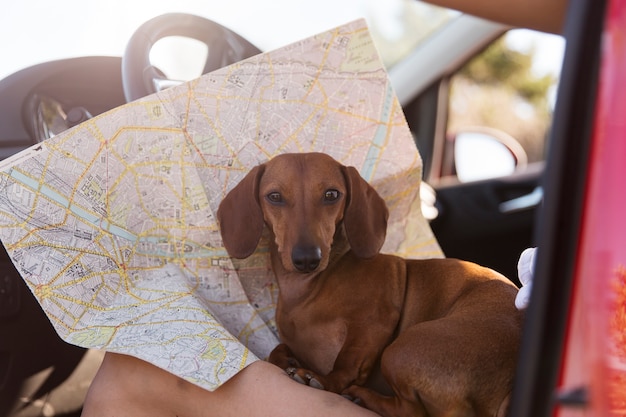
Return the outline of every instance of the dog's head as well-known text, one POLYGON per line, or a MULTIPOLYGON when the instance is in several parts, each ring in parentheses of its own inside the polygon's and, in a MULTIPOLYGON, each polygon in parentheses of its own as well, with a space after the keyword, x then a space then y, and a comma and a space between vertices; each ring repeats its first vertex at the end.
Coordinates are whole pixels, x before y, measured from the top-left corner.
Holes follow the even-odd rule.
POLYGON ((385 240, 388 212, 384 201, 376 192, 359 174, 355 168, 343 166, 328 155, 320 153, 304 153, 300 154, 284 154, 252 169, 239 184, 229 192, 220 205, 217 215, 224 244, 229 254, 236 258, 245 258, 253 253, 260 239, 265 223, 273 234, 285 270, 307 273, 325 269, 328 264, 331 247, 335 233, 342 222, 351 248, 356 255, 367 259, 377 254, 385 240))

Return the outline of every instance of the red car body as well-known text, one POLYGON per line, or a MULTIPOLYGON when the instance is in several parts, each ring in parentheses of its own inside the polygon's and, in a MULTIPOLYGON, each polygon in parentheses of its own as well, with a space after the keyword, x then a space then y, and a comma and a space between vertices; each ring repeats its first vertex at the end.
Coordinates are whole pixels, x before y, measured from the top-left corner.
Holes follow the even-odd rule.
MULTIPOLYGON (((579 240, 575 265, 574 286, 561 373, 558 385, 561 392, 587 386, 588 406, 586 416, 626 415, 626 217, 623 212, 626 207, 626 121, 622 115, 626 115, 626 1, 611 1, 607 9, 603 34, 596 107, 589 158, 579 240)), ((561 405, 555 412, 560 416, 579 416, 580 412, 561 405)))

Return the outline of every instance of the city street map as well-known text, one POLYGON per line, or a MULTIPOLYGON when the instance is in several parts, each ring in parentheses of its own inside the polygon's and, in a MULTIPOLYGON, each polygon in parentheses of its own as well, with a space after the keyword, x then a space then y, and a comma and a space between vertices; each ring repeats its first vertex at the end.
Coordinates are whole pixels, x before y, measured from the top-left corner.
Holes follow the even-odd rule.
POLYGON ((62 339, 74 345, 136 356, 211 391, 253 361, 265 358, 278 342, 273 315, 278 289, 269 265, 266 237, 253 255, 245 260, 231 260, 223 247, 215 214, 221 200, 252 167, 284 152, 326 152, 346 165, 355 166, 386 200, 391 212, 384 252, 415 258, 442 256, 438 246, 420 210, 421 160, 401 109, 364 21, 359 20, 279 49, 263 53, 188 82, 106 112, 0 163, 0 238, 14 264, 62 339))

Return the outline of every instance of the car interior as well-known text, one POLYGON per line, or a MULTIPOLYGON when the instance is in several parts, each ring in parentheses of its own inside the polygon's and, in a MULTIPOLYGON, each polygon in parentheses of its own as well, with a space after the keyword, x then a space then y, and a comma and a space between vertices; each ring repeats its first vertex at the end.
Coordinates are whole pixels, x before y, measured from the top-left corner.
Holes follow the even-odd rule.
MULTIPOLYGON (((560 94, 567 94, 565 85, 589 85, 588 91, 571 95, 570 105, 556 110, 562 112, 561 120, 581 114, 578 126, 554 125, 552 134, 549 175, 544 160, 521 164, 522 156, 515 157, 517 168, 507 175, 464 182, 458 179, 454 156, 455 141, 447 129, 452 77, 468 62, 511 28, 463 15, 451 22, 457 27, 424 44, 411 56, 391 68, 389 72, 423 159, 424 170, 423 211, 430 214, 430 225, 446 256, 469 260, 496 269, 517 284, 517 260, 524 249, 536 245, 538 240, 552 242, 548 247, 564 246, 550 254, 554 260, 542 263, 543 273, 565 276, 573 248, 551 226, 550 221, 575 223, 575 218, 563 205, 576 208, 579 196, 565 196, 568 185, 581 180, 579 172, 569 178, 568 169, 586 148, 584 143, 564 143, 571 129, 589 129, 588 110, 583 100, 594 92, 595 68, 565 72, 561 81, 560 94), (560 192, 562 199, 543 200, 543 189, 560 192), (423 56, 438 57, 425 62, 423 56)), ((138 29, 124 57, 92 56, 46 62, 23 69, 0 81, 0 161, 81 122, 168 85, 168 78, 155 66, 147 77, 137 69, 143 66, 154 43, 162 37, 176 35, 195 38, 210 43, 228 43, 220 55, 213 46, 203 73, 259 53, 258 48, 234 32, 210 20, 189 15, 170 15, 150 21, 138 29)), ((2 248, 0 285, 0 415, 20 416, 41 415, 79 416, 83 398, 102 358, 102 353, 69 345, 59 338, 33 296, 2 248)), ((529 332, 536 335, 539 341, 525 341, 525 359, 531 358, 520 374, 519 391, 514 404, 532 403, 534 408, 521 406, 516 415, 541 415, 550 402, 547 396, 557 372, 548 361, 557 357, 563 338, 561 321, 545 323, 541 318, 549 302, 564 311, 563 299, 556 303, 555 286, 568 283, 545 283, 545 297, 537 302, 538 308, 529 313, 529 332), (551 377, 537 384, 545 367, 552 369, 551 377), (539 403, 527 400, 534 395, 541 397, 539 403), (546 349, 547 354, 539 354, 539 349, 546 349)), ((567 57, 575 68, 585 67, 578 63, 596 58, 598 42, 586 42, 578 35, 569 40, 567 57)), ((598 38, 601 25, 601 11, 584 5, 572 11, 570 20, 586 21, 591 34, 598 38), (583 14, 592 11, 594 18, 584 20, 583 14)))

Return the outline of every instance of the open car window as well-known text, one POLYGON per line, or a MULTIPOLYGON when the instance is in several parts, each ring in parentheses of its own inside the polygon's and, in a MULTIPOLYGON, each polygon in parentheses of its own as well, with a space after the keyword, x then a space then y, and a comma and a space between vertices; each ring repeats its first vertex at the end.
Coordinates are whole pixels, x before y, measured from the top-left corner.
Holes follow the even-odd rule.
POLYGON ((560 36, 514 28, 498 38, 464 65, 451 77, 445 150, 440 173, 441 177, 453 176, 464 182, 510 175, 515 171, 525 169, 528 165, 543 162, 545 158, 564 48, 564 40, 560 36))

